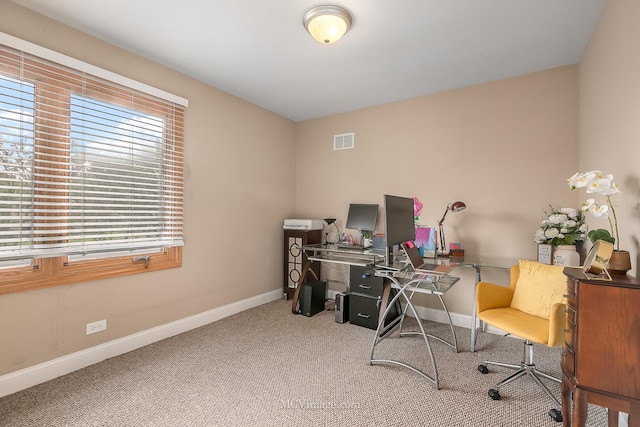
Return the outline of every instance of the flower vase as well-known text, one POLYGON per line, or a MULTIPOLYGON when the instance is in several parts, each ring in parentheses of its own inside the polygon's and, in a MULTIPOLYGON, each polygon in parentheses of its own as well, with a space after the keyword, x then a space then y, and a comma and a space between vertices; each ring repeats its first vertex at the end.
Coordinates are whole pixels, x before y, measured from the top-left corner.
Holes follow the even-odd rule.
POLYGON ((612 275, 625 275, 631 268, 630 254, 629 251, 621 250, 614 250, 612 254, 607 268, 608 272, 612 275))
POLYGON ((576 249, 575 245, 558 245, 556 249, 553 254, 553 264, 567 267, 571 266, 576 267, 580 265, 580 256, 576 249))

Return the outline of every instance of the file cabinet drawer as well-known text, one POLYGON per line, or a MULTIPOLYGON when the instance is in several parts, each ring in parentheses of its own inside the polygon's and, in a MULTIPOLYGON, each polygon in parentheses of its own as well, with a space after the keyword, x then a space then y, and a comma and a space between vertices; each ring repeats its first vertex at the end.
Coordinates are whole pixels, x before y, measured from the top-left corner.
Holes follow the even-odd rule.
POLYGON ((383 292, 384 278, 375 276, 375 269, 371 267, 350 266, 350 292, 354 293, 358 293, 375 297, 380 297, 383 292))
POLYGON ((349 319, 350 323, 372 329, 376 329, 378 325, 379 314, 381 301, 380 299, 368 296, 355 294, 350 294, 349 319))

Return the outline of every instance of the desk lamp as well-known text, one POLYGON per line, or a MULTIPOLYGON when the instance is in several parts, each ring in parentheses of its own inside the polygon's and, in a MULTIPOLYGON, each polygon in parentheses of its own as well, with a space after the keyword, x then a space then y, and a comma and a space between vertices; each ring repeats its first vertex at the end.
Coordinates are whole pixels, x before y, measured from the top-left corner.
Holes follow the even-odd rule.
POLYGON ((439 228, 440 240, 440 247, 438 251, 438 255, 448 255, 449 251, 446 247, 446 243, 443 226, 444 221, 448 212, 451 211, 455 213, 466 209, 466 204, 460 201, 456 201, 456 202, 448 204, 446 209, 442 217, 438 223, 439 228))
POLYGON ((340 240, 340 231, 338 227, 336 222, 336 218, 325 218, 324 221, 326 224, 330 226, 332 224, 336 227, 337 231, 337 237, 336 241, 332 242, 330 242, 328 238, 329 232, 323 234, 323 244, 337 244, 340 240))

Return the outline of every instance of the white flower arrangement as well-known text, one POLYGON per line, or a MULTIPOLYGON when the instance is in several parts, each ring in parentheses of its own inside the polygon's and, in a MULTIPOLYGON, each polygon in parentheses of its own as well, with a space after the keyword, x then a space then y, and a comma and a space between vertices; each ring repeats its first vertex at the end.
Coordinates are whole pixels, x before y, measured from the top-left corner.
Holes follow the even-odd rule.
POLYGON ((580 241, 584 241, 586 237, 587 228, 581 211, 571 208, 562 208, 558 209, 550 206, 550 209, 546 211, 540 227, 536 232, 534 237, 534 241, 539 244, 550 244, 555 246, 564 245, 574 245, 580 241))
POLYGON ((582 212, 589 212, 595 217, 602 217, 608 219, 611 231, 604 229, 591 230, 588 235, 589 239, 593 242, 600 239, 617 245, 616 249, 619 250, 619 237, 618 224, 615 209, 610 196, 621 192, 613 181, 613 175, 606 175, 597 169, 589 172, 582 173, 578 172, 568 179, 568 184, 571 190, 578 188, 586 188, 586 193, 600 195, 605 197, 605 203, 598 204, 594 198, 588 198, 581 208, 582 212), (608 214, 611 213, 612 217, 608 214))

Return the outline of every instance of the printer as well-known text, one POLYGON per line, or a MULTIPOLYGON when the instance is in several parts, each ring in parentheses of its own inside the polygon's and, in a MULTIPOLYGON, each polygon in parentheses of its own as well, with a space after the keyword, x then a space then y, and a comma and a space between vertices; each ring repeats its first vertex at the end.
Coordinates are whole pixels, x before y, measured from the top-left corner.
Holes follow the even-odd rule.
POLYGON ((323 230, 324 221, 321 219, 284 219, 283 229, 298 230, 323 230))

